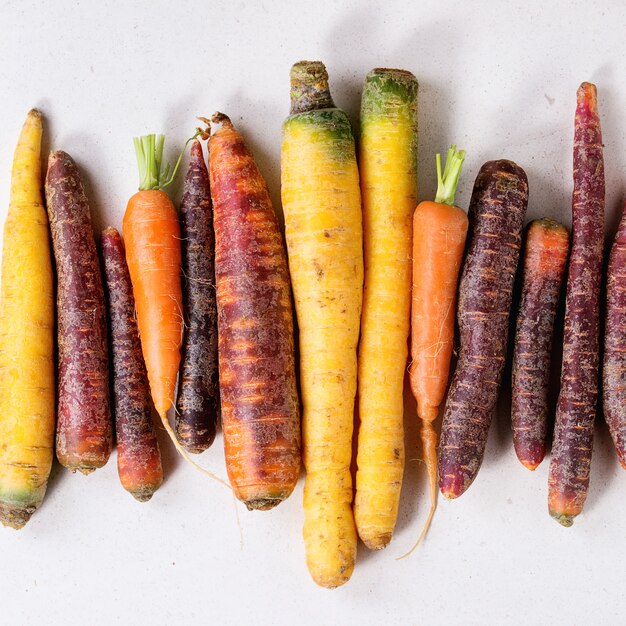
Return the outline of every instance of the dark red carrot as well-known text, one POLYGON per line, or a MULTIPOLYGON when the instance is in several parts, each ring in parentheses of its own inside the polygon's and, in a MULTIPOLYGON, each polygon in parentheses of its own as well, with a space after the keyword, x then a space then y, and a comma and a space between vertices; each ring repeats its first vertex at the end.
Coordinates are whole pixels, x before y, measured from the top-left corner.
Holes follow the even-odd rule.
POLYGON ((551 516, 564 526, 571 526, 574 517, 582 511, 588 490, 593 437, 593 427, 597 408, 599 364, 599 310, 603 255, 605 186, 601 131, 597 103, 596 86, 584 82, 578 89, 573 154, 572 247, 568 272, 560 394, 558 399, 549 476, 549 511, 551 516))
POLYGON ((300 434, 299 405, 296 387, 293 324, 290 283, 285 249, 266 184, 243 138, 224 114, 215 114, 213 121, 222 125, 209 140, 211 194, 213 199, 216 247, 215 262, 218 311, 220 391, 227 471, 235 494, 250 509, 266 510, 275 506, 291 494, 297 481, 300 468, 300 434))
POLYGON ((460 350, 458 363, 451 384, 444 414, 439 455, 439 483, 442 494, 448 498, 455 498, 464 493, 476 476, 482 463, 488 432, 498 395, 506 357, 512 293, 520 249, 523 224, 528 200, 528 184, 525 172, 512 161, 500 160, 485 163, 477 176, 469 208, 470 228, 470 242, 460 281, 457 318, 460 332, 460 350))
POLYGON ((605 418, 615 446, 620 463, 626 470, 626 349, 625 340, 626 318, 626 203, 611 250, 607 273, 606 318, 604 345, 603 376, 603 405, 605 418))
POLYGON ((604 240, 604 163, 602 155, 602 137, 595 84, 584 83, 578 88, 574 136, 574 192, 572 198, 572 248, 567 279, 567 293, 565 301, 565 320, 563 332, 563 364, 561 368, 561 388, 557 405, 548 484, 548 507, 551 516, 564 526, 571 526, 575 516, 582 511, 587 495, 593 438, 593 425, 597 411, 598 389, 600 293, 604 240))
POLYGON ((208 170, 204 160, 201 143, 197 139, 192 143, 190 162, 185 182, 183 198, 181 204, 182 255, 186 327, 183 345, 175 428, 179 441, 188 452, 199 453, 208 448, 215 438, 219 407, 218 354, 217 340, 217 311, 215 291, 214 254, 214 238, 208 170))
POLYGON ((109 403, 109 388, 106 319, 101 273, 92 227, 89 204, 84 190, 79 169, 67 153, 60 151, 50 154, 45 189, 57 275, 58 391, 58 415, 56 442, 56 452, 60 463, 69 469, 87 474, 106 464, 112 449, 112 427, 109 403))
POLYGON ((135 316, 135 305, 130 278, 121 237, 116 229, 109 227, 102 232, 101 243, 108 298, 113 378, 113 395, 116 433, 118 474, 123 487, 141 502, 148 501, 163 482, 163 474, 160 452, 151 411, 150 392, 135 316))
POLYGON ((512 401, 511 412, 514 448, 520 462, 530 470, 534 470, 541 462, 545 455, 549 407, 549 392, 551 353, 555 318, 569 249, 569 234, 566 227, 548 218, 532 221, 527 231, 521 299, 518 314, 512 372, 512 401))

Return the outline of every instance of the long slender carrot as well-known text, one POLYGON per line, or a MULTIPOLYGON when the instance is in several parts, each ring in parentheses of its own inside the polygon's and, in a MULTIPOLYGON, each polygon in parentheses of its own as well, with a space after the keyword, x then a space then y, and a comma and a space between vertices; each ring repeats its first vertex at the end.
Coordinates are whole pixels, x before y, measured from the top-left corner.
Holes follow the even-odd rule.
POLYGON ((569 251, 569 233, 566 227, 548 218, 532 221, 527 232, 521 299, 518 314, 512 372, 512 392, 511 415, 515 451, 521 464, 533 471, 543 460, 545 453, 549 406, 550 365, 554 325, 561 287, 569 251))
POLYGON ((43 501, 53 458, 55 415, 54 330, 54 302, 53 277, 47 217, 42 198, 41 157, 42 119, 40 113, 33 109, 27 114, 14 155, 9 209, 4 227, 0 303, 0 520, 3 525, 18 529, 23 527, 43 501))
POLYGON ((160 452, 152 417, 149 386, 135 316, 135 304, 121 237, 116 229, 109 227, 101 233, 101 244, 108 296, 113 378, 113 391, 116 432, 118 473, 122 486, 141 502, 148 501, 163 482, 163 474, 160 452))
POLYGON ((227 471, 235 494, 249 509, 266 510, 274 507, 290 495, 297 481, 301 464, 299 405, 296 386, 292 305, 286 253, 266 184, 243 138, 224 114, 213 115, 213 123, 221 123, 221 128, 212 134, 209 141, 209 161, 216 241, 215 256, 219 341, 220 391, 227 471))
POLYGON ((572 246, 568 272, 560 394, 558 399, 549 476, 548 502, 550 515, 565 527, 571 526, 574 517, 582 511, 587 496, 598 391, 599 359, 599 307, 603 257, 605 186, 602 140, 595 84, 582 83, 577 92, 573 157, 572 246))
POLYGON ((469 209, 471 238, 460 281, 457 318, 460 332, 460 353, 449 391, 443 419, 439 452, 439 484, 442 494, 449 499, 463 494, 474 480, 482 463, 488 432, 499 391, 506 358, 513 287, 520 251, 523 225, 528 201, 528 182, 524 170, 511 161, 499 160, 484 163, 476 179, 469 209))
POLYGON ((414 75, 403 70, 378 68, 366 76, 361 105, 361 136, 359 162, 363 208, 365 282, 358 362, 359 425, 354 516, 360 538, 371 549, 382 549, 389 543, 396 523, 404 465, 403 392, 409 330, 411 263, 411 215, 416 202, 417 188, 417 102, 418 84, 414 75))
POLYGON ((306 476, 304 491, 304 535, 308 568, 315 582, 324 587, 335 587, 345 583, 352 574, 356 557, 357 537, 352 508, 353 493, 351 472, 353 420, 356 389, 357 355, 363 283, 362 221, 358 170, 353 136, 347 116, 334 106, 328 87, 328 76, 323 63, 302 61, 291 69, 291 113, 283 125, 281 164, 282 195, 290 269, 300 333, 300 365, 303 408, 303 447, 306 476))
POLYGON ((439 153, 437 157, 438 190, 435 200, 421 202, 415 210, 413 218, 413 266, 411 328, 411 351, 410 382, 417 406, 424 459, 429 479, 431 504, 427 520, 416 546, 427 530, 435 510, 437 497, 437 435, 433 425, 445 396, 449 375, 453 344, 457 286, 468 227, 468 218, 464 211, 454 205, 456 190, 465 153, 452 146, 448 152, 443 173, 439 153))
POLYGON ((209 183, 209 176, 204 159, 201 143, 196 139, 191 146, 190 162, 181 203, 182 247, 182 258, 185 289, 183 290, 186 324, 182 353, 182 362, 179 378, 179 390, 175 423, 177 437, 186 450, 193 453, 199 453, 207 449, 215 438, 219 409, 217 314, 215 288, 213 219, 209 183))
POLYGON ((105 306, 100 265, 92 228, 89 204, 84 190, 79 169, 68 154, 60 151, 50 154, 46 182, 46 196, 57 274, 58 398, 58 419, 56 441, 56 452, 60 463, 69 469, 87 474, 107 464, 112 448, 112 424, 109 400, 108 353, 105 306))
POLYGON ((620 223, 611 249, 607 273, 606 318, 604 343, 603 378, 603 406, 606 421, 616 449, 618 458, 623 468, 626 469, 626 350, 624 346, 624 330, 626 326, 626 205, 625 203, 620 223))

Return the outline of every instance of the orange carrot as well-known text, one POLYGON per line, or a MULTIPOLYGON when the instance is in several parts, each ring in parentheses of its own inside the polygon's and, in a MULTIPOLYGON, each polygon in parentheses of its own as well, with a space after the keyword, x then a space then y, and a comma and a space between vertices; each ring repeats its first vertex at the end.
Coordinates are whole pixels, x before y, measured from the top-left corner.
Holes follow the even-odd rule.
POLYGON ((437 155, 438 190, 435 201, 422 201, 415 210, 413 224, 413 268, 411 324, 412 328, 410 380, 412 391, 417 403, 417 412, 421 422, 420 434, 429 481, 431 505, 428 517, 418 543, 427 531, 436 507, 437 489, 437 435, 432 424, 437 417, 446 392, 453 344, 457 285, 468 226, 468 218, 464 211, 454 205, 456 189, 465 153, 452 146, 448 152, 445 167, 442 175, 440 154, 437 155))

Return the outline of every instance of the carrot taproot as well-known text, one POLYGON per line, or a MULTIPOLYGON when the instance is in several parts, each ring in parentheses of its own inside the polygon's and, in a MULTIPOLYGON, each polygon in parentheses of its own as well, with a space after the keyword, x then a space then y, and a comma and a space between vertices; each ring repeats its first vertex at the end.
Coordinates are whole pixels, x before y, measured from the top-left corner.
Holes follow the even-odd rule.
POLYGON ((522 293, 518 313, 513 357, 511 414, 514 448, 519 461, 532 471, 541 463, 545 454, 549 407, 550 364, 555 320, 562 282, 569 252, 569 233, 566 227, 548 218, 532 221, 528 229, 523 266, 522 293))
POLYGON ((475 181, 469 212, 471 238, 460 280, 457 313, 460 335, 460 348, 459 357, 449 390, 443 418, 438 461, 440 490, 446 498, 455 498, 463 494, 474 480, 482 463, 488 432, 499 391, 507 353, 509 320, 514 282, 520 251, 523 225, 528 201, 528 181, 524 170, 511 161, 498 160, 484 163, 475 181))
POLYGON ((457 286, 468 227, 467 213, 453 204, 465 153, 452 146, 448 152, 443 173, 439 153, 436 158, 438 182, 437 194, 434 201, 423 201, 416 208, 413 217, 413 253, 411 328, 411 348, 410 383, 417 405, 417 413, 421 422, 420 431, 424 459, 428 475, 430 491, 430 508, 426 522, 415 546, 419 544, 428 529, 436 508, 437 494, 437 434, 433 426, 446 392, 453 346, 457 286))
POLYGON ((560 392, 558 398, 549 475, 548 507, 550 515, 562 525, 568 527, 572 525, 574 517, 581 513, 587 496, 593 440, 593 429, 597 408, 599 373, 599 315, 604 239, 604 218, 605 184, 602 139, 598 107, 596 86, 590 83, 582 83, 577 92, 573 157, 572 245, 568 272, 560 392))
POLYGON ((621 466, 626 470, 626 351, 624 347, 624 331, 626 325, 626 203, 611 249, 607 272, 604 353, 602 373, 603 401, 604 414, 621 466))
POLYGON ((53 457, 55 418, 54 327, 54 302, 53 277, 47 217, 42 198, 41 157, 42 119, 39 111, 33 109, 28 114, 20 134, 13 161, 9 210, 4 226, 0 304, 0 520, 4 525, 17 529, 23 527, 44 500, 53 457))
POLYGON ((214 441, 219 413, 218 351, 217 340, 217 314, 215 288, 213 219, 208 174, 201 143, 196 139, 191 146, 189 169, 186 176, 181 204, 182 260, 184 283, 183 295, 186 325, 182 350, 175 428, 179 441, 188 452, 199 453, 207 449, 214 441))
POLYGON ((308 568, 315 582, 324 587, 335 587, 346 582, 352 574, 356 557, 357 536, 352 508, 353 493, 351 471, 353 420, 356 389, 357 350, 362 302, 363 274, 362 223, 359 179, 353 135, 347 116, 334 106, 328 87, 328 76, 323 63, 303 61, 291 68, 291 113, 283 125, 281 164, 282 195, 290 269, 299 328, 301 388, 303 407, 303 455, 306 472, 304 491, 304 536, 308 568))
POLYGON ((56 151, 49 156, 45 190, 57 275, 58 396, 58 418, 56 440, 56 453, 60 463, 72 471, 87 474, 105 465, 110 456, 112 448, 112 424, 109 400, 108 348, 105 306, 101 270, 92 227, 89 203, 85 193, 79 168, 66 152, 56 151))
POLYGON ((266 510, 274 507, 291 494, 297 481, 301 464, 299 404, 296 385, 292 304, 285 248, 266 184, 244 139, 224 114, 216 113, 211 121, 222 126, 209 138, 209 170, 214 210, 216 291, 217 295, 221 410, 227 471, 234 493, 249 509, 266 510))
POLYGON ((160 452, 152 417, 149 386, 135 316, 135 304, 121 237, 115 228, 109 226, 101 233, 101 245, 108 298, 113 380, 113 390, 118 472, 121 484, 137 501, 144 502, 149 500, 162 483, 163 473, 160 452))
POLYGON ((364 263, 365 275, 361 329, 358 357, 358 389, 359 425, 354 516, 359 538, 371 549, 382 549, 389 543, 396 523, 404 466, 403 386, 408 350, 411 266, 411 217, 417 198, 417 104, 418 84, 414 75, 404 70, 377 68, 366 76, 361 104, 359 166, 363 211, 364 263))

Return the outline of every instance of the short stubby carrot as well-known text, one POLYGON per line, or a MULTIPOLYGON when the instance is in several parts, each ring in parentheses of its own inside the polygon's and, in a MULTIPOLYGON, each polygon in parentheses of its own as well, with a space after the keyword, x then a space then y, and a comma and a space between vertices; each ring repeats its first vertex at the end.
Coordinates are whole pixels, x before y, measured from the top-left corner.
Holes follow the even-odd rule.
POLYGON ((417 104, 418 84, 414 75, 404 70, 378 68, 366 76, 361 105, 361 136, 359 158, 363 213, 365 283, 358 360, 358 388, 359 424, 354 515, 359 537, 371 549, 382 549, 389 543, 396 524, 404 467, 403 393, 409 330, 411 263, 411 218, 417 195, 417 104))
POLYGON ((460 280, 457 316, 460 335, 459 357, 449 390, 443 418, 438 461, 440 490, 446 498, 455 498, 463 494, 474 480, 481 466, 493 413, 497 400, 506 359, 513 289, 520 252, 523 226, 528 200, 528 179, 523 169, 510 160, 489 161, 481 167, 475 182, 469 210, 471 237, 460 280))
POLYGON ((210 193, 209 176, 200 141, 194 140, 191 147, 189 164, 180 208, 181 216, 183 280, 184 285, 183 294, 186 324, 183 344, 175 425, 176 434, 180 442, 188 452, 199 453, 209 448, 215 438, 219 411, 217 313, 215 288, 213 216, 210 193))
POLYGON ((566 227, 548 218, 532 221, 528 229, 523 266, 522 293, 518 312, 512 371, 512 390, 511 413, 514 449, 521 464, 533 471, 544 459, 549 413, 549 392, 551 353, 555 320, 569 249, 569 233, 566 227))
POLYGON ((602 138, 595 85, 583 82, 577 92, 573 157, 572 246, 568 271, 560 390, 557 406, 549 475, 548 507, 550 515, 562 525, 568 527, 572 525, 574 517, 581 513, 587 496, 593 441, 593 429, 597 409, 599 374, 599 320, 604 238, 605 183, 602 138))
POLYGON ((43 501, 52 464, 54 443, 55 410, 54 333, 54 299, 53 276, 47 217, 42 198, 41 162, 42 116, 34 108, 28 113, 20 134, 13 161, 9 209, 4 227, 2 259, 2 276, 0 298, 0 521, 3 525, 18 529, 23 527, 43 501))
POLYGON ((224 114, 215 114, 212 120, 222 126, 209 139, 209 165, 215 229, 215 264, 218 316, 221 415, 228 475, 235 494, 249 509, 266 510, 274 507, 291 494, 297 481, 301 464, 299 403, 296 386, 293 318, 290 285, 285 248, 266 184, 243 138, 224 114))
POLYGON ((135 313, 135 304, 121 237, 115 228, 109 227, 101 233, 101 244, 108 298, 113 380, 113 390, 118 472, 121 484, 137 501, 144 502, 150 499, 164 480, 160 452, 152 417, 149 386, 139 338, 135 313))
POLYGON ((357 347, 359 335, 363 284, 362 216, 358 171, 353 134, 346 114, 334 106, 328 87, 328 76, 323 63, 302 61, 291 69, 291 113, 283 125, 281 164, 282 195, 290 270, 299 328, 301 389, 303 406, 303 455, 306 472, 304 491, 304 537, 308 568, 316 583, 326 588, 345 584, 352 574, 356 558, 357 538, 352 507, 353 492, 351 471, 353 426, 357 371, 357 347))
POLYGON ((105 305, 100 264, 92 228, 90 209, 78 167, 67 153, 58 150, 49 156, 46 182, 46 196, 57 274, 58 399, 58 418, 56 440, 56 453, 60 463, 69 469, 87 474, 105 465, 110 456, 112 448, 112 422, 109 401, 108 349, 105 305))

